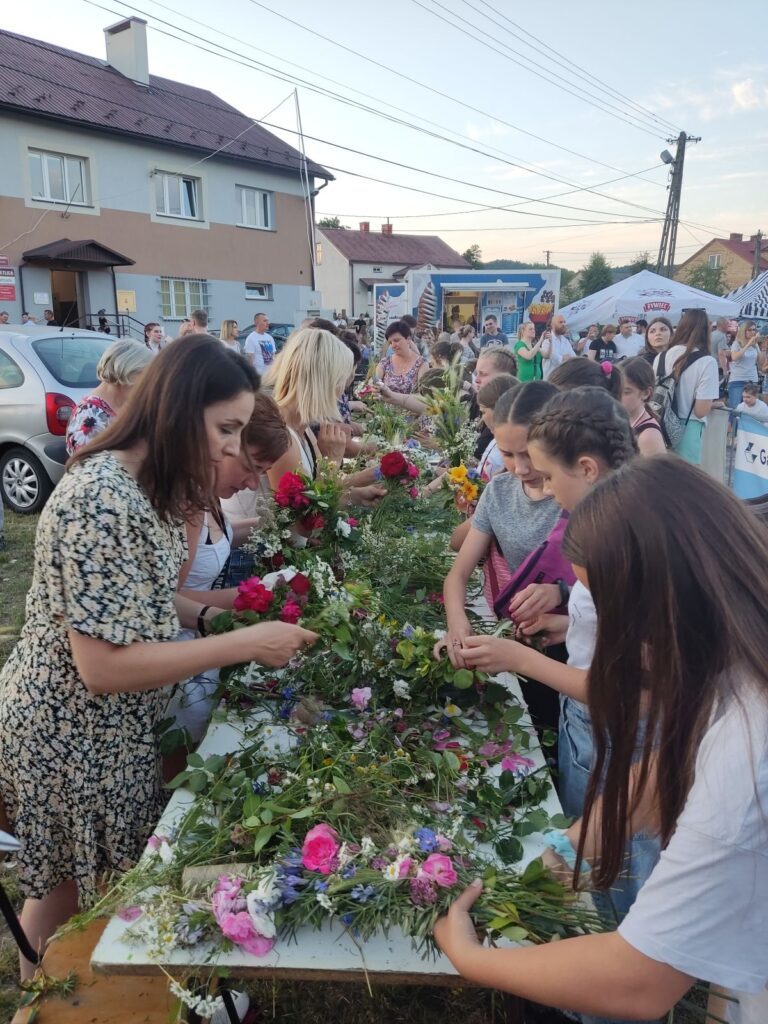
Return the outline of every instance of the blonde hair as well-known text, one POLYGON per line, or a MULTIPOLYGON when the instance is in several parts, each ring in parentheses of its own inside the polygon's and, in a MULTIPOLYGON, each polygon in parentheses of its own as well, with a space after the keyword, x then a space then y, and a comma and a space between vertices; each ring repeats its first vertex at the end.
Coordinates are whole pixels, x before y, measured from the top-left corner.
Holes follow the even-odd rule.
POLYGON ((152 360, 152 353, 142 344, 131 339, 122 339, 109 346, 102 356, 97 366, 97 377, 101 382, 114 385, 128 385, 134 382, 135 378, 141 373, 152 360))
POLYGON ((530 325, 534 327, 534 333, 535 331, 535 325, 531 320, 522 322, 518 327, 517 332, 517 339, 522 340, 523 331, 530 325))
POLYGON ((740 348, 744 348, 747 343, 746 333, 748 329, 757 327, 754 322, 750 320, 744 320, 738 326, 735 338, 736 342, 738 343, 740 348))
POLYGON ((303 425, 315 423, 341 420, 337 401, 354 369, 352 353, 339 338, 327 331, 316 328, 304 328, 294 332, 267 373, 265 383, 272 388, 273 397, 282 411, 290 407, 303 425))
POLYGON ((237 342, 238 338, 238 332, 234 330, 234 326, 238 322, 227 318, 227 320, 222 321, 219 334, 220 340, 224 342, 228 342, 233 341, 237 342))

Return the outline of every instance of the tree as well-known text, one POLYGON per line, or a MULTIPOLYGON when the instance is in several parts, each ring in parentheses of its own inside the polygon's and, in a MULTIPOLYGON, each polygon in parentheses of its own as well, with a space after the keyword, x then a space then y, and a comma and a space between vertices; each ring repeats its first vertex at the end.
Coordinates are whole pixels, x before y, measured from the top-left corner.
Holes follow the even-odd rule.
POLYGON ((337 229, 341 228, 340 220, 338 216, 334 216, 332 217, 324 217, 319 220, 318 226, 322 228, 337 229))
POLYGON ((631 276, 645 269, 652 269, 650 259, 650 255, 648 251, 643 251, 645 252, 638 253, 633 261, 629 265, 629 270, 631 276))
POLYGON ((603 255, 596 251, 581 272, 580 289, 582 296, 588 296, 605 288, 612 284, 611 268, 603 255))
POLYGON ((467 260, 473 269, 479 269, 482 265, 482 252, 480 247, 477 243, 468 248, 465 252, 461 254, 465 260, 467 260))
POLYGON ((688 270, 686 277, 687 283, 691 286, 716 295, 723 295, 726 291, 726 285, 724 279, 724 268, 720 267, 713 269, 703 262, 688 270))

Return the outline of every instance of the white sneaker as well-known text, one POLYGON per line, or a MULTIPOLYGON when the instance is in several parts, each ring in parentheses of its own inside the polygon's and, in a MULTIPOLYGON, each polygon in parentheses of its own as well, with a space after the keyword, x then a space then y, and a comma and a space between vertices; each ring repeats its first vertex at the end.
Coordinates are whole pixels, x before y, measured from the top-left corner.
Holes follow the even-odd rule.
MULTIPOLYGON (((248 995, 244 992, 240 992, 232 990, 230 993, 234 1002, 237 1014, 240 1021, 244 1019, 250 1007, 250 1000, 248 995)), ((222 1005, 214 1013, 210 1020, 210 1024, 230 1024, 230 1019, 228 1015, 226 1007, 222 1005)))

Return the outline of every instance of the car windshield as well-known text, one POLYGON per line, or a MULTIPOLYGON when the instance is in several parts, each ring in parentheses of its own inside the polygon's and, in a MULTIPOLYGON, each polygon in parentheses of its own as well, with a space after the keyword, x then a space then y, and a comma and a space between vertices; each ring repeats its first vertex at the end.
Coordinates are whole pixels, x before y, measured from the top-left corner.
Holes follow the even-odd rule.
POLYGON ((99 359, 112 342, 98 337, 60 337, 38 339, 32 342, 32 347, 45 367, 60 384, 78 388, 95 388, 99 383, 96 370, 99 359))

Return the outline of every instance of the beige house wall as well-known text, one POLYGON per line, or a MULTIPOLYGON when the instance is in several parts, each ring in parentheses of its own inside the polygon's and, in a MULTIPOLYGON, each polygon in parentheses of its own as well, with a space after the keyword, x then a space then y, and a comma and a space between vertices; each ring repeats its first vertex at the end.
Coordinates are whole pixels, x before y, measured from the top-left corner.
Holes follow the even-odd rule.
POLYGON ((720 264, 723 270, 724 291, 730 291, 744 284, 752 278, 752 264, 735 254, 719 241, 713 240, 682 265, 674 275, 674 279, 683 283, 688 283, 688 274, 695 268, 702 265, 709 266, 709 256, 713 254, 720 254, 720 264))

